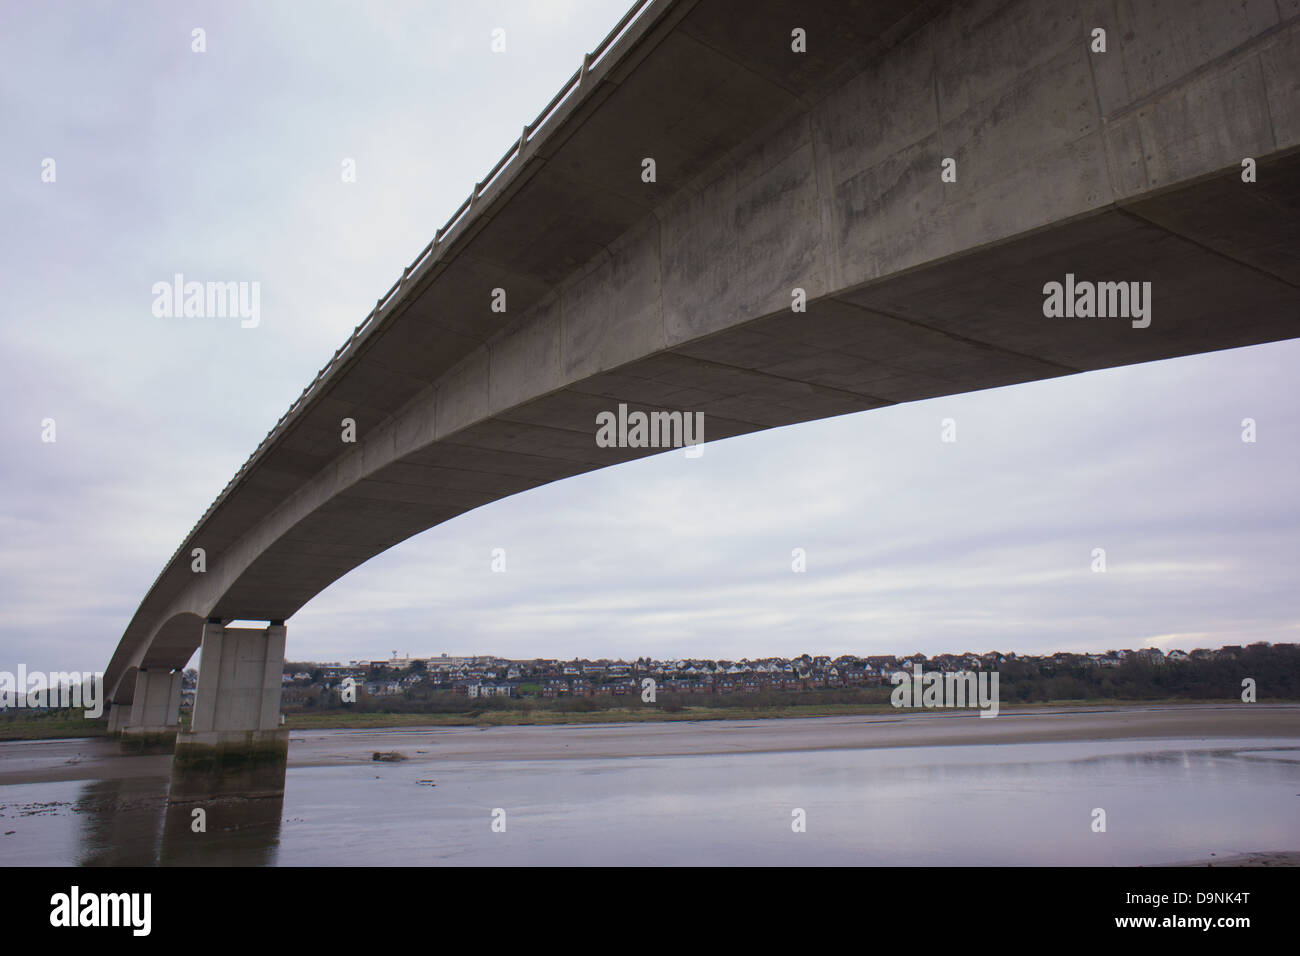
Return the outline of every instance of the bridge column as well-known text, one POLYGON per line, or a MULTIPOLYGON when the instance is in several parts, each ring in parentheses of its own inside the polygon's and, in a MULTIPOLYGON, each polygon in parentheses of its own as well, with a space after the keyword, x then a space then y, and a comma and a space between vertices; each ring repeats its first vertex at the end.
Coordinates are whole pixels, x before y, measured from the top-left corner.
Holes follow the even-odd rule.
POLYGON ((119 734, 127 724, 131 708, 129 704, 117 703, 110 702, 107 717, 107 728, 109 734, 119 734))
MULTIPOLYGON (((121 731, 120 744, 124 753, 171 753, 179 727, 179 709, 182 675, 179 670, 174 672, 167 668, 145 669, 137 670, 133 701, 121 731)), ((125 708, 120 705, 109 710, 111 714, 125 708)))
POLYGON ((283 624, 276 621, 264 629, 223 627, 218 620, 205 623, 202 639, 200 671, 190 728, 177 736, 173 773, 194 771, 227 774, 258 765, 284 765, 287 757, 288 731, 280 728, 280 702, 286 630, 283 624))

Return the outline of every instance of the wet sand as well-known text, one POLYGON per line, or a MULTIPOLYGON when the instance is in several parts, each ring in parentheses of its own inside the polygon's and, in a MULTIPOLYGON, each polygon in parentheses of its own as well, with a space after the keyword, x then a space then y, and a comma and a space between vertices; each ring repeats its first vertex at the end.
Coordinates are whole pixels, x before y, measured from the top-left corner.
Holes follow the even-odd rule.
MULTIPOLYGON (((1005 710, 995 718, 981 718, 974 712, 718 721, 527 726, 411 728, 295 731, 290 737, 290 767, 330 766, 371 761, 374 752, 398 752, 413 761, 464 761, 602 759, 909 747, 1016 744, 1067 741, 1110 741, 1146 739, 1293 738, 1300 742, 1300 705, 1228 704, 1220 705, 1175 705, 1005 710)), ((123 756, 110 738, 0 743, 0 785, 66 780, 168 776, 171 756, 123 756)))
POLYGON ((1300 852, 1255 852, 1226 856, 1212 855, 1205 859, 1165 864, 1172 867, 1293 867, 1300 866, 1300 852))

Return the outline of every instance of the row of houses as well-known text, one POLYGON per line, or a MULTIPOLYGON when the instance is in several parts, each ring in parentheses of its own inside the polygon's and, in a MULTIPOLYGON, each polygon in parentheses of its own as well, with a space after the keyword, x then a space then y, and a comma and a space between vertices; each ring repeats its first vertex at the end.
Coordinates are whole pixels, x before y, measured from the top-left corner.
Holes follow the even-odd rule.
MULTIPOLYGON (((656 691, 726 695, 858 686, 871 682, 882 682, 878 676, 869 677, 864 670, 848 671, 842 674, 832 667, 830 675, 814 675, 810 673, 778 674, 744 674, 665 679, 654 684, 656 691)), ((542 696, 548 698, 571 696, 581 697, 634 695, 641 692, 642 686, 636 678, 624 678, 598 683, 582 677, 547 679, 542 686, 542 696)))
MULTIPOLYGON (((1105 667, 1117 667, 1130 660, 1138 660, 1157 665, 1172 662, 1182 662, 1194 660, 1235 659, 1245 650, 1241 645, 1228 645, 1215 650, 1201 648, 1187 652, 1180 649, 1171 649, 1167 653, 1155 647, 1132 650, 1111 650, 1104 653, 1081 653, 1060 652, 1043 658, 1027 657, 1022 659, 1032 663, 1077 664, 1105 667)), ((1267 642, 1258 642, 1248 646, 1254 649, 1288 645, 1271 645, 1267 642)))
POLYGON ((628 677, 623 677, 604 682, 596 683, 587 678, 581 677, 565 678, 547 678, 542 684, 541 695, 545 698, 553 698, 571 696, 583 697, 604 696, 624 696, 639 693, 639 686, 635 679, 628 677))
MULTIPOLYGON (((1009 662, 1018 661, 1037 666, 1083 666, 1118 667, 1130 659, 1156 664, 1239 656, 1245 649, 1233 644, 1214 651, 1206 649, 1161 651, 1157 648, 1086 653, 1061 652, 1042 657, 997 652, 926 655, 808 656, 737 661, 694 659, 660 661, 644 658, 633 661, 550 660, 511 661, 489 655, 433 658, 381 679, 373 679, 373 662, 352 661, 347 664, 300 665, 282 676, 288 701, 294 698, 291 688, 337 689, 343 678, 353 678, 369 697, 397 696, 422 685, 431 689, 451 690, 473 697, 522 696, 521 683, 539 686, 542 697, 639 694, 641 681, 649 676, 663 690, 720 694, 847 687, 889 683, 892 674, 919 666, 928 671, 957 672, 996 669, 1009 662)), ((1251 649, 1270 646, 1262 642, 1250 645, 1251 649)))

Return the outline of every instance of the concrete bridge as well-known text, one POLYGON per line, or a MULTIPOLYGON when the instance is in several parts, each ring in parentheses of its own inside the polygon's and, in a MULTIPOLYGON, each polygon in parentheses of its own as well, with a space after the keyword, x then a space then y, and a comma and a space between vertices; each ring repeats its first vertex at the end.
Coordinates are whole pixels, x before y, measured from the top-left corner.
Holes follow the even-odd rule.
POLYGON ((707 440, 903 402, 1300 336, 1300 3, 1294 0, 1191 4, 1184 0, 972 0, 968 2, 739 0, 641 0, 580 68, 382 299, 255 451, 172 556, 130 622, 106 672, 113 727, 139 742, 176 735, 179 668, 204 647, 193 726, 177 747, 284 748, 277 717, 286 620, 332 581, 402 540, 495 499, 659 450, 599 446, 596 416, 617 409, 703 413, 707 440), (1099 292, 1109 317, 1088 317, 1082 289, 1099 292), (234 620, 268 621, 266 629, 229 629, 234 620), (205 549, 206 571, 192 570, 194 548, 205 549), (345 418, 355 421, 356 442, 342 441, 345 418), (1044 289, 1061 286, 1056 309, 1044 289))

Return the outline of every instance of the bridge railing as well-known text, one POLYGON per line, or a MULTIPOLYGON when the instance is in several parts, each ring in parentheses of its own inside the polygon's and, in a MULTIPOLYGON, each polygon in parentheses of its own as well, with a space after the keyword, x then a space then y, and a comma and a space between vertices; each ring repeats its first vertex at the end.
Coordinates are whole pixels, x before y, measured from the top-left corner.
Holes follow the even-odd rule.
POLYGON ((584 80, 654 0, 635 0, 630 9, 592 52, 585 55, 582 64, 532 122, 524 126, 522 135, 502 156, 482 181, 476 183, 469 196, 436 232, 434 237, 376 304, 274 425, 186 535, 155 581, 155 585, 193 536, 281 431, 289 420, 305 403, 332 371, 347 360, 353 347, 360 341, 413 274, 429 262, 448 240, 452 231, 514 159, 523 157, 531 141, 574 91, 581 87, 584 80))

